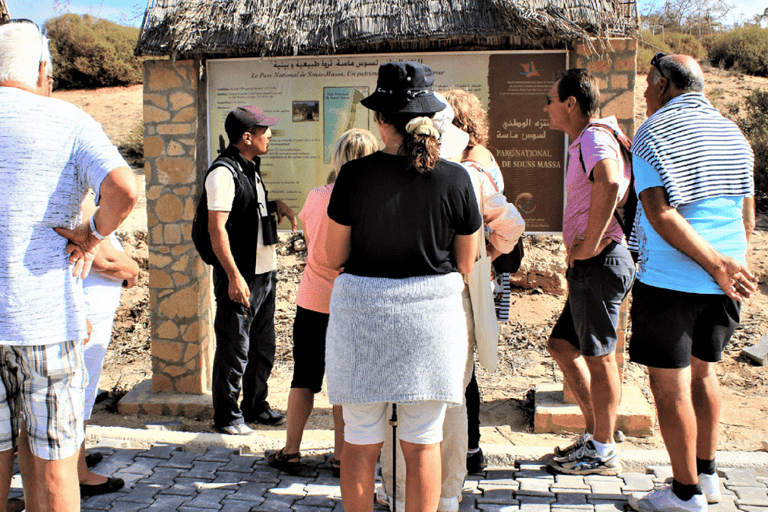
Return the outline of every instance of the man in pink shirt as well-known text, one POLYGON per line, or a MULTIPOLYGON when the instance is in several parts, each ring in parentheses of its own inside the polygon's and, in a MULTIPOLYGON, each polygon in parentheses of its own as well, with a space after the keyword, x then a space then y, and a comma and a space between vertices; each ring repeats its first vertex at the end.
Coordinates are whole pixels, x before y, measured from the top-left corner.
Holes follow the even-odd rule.
POLYGON ((599 119, 600 95, 596 81, 585 69, 570 69, 561 75, 548 93, 546 110, 552 128, 566 133, 571 140, 566 178, 566 204, 564 216, 563 238, 567 249, 568 267, 566 274, 569 290, 566 305, 548 340, 548 350, 558 364, 575 396, 585 420, 586 431, 568 448, 556 448, 549 465, 557 472, 580 475, 592 474, 615 475, 622 470, 613 436, 621 395, 621 383, 615 355, 619 310, 634 281, 635 266, 624 237, 623 231, 614 214, 617 207, 625 201, 630 184, 631 162, 624 160, 618 138, 625 138, 614 117, 599 119))

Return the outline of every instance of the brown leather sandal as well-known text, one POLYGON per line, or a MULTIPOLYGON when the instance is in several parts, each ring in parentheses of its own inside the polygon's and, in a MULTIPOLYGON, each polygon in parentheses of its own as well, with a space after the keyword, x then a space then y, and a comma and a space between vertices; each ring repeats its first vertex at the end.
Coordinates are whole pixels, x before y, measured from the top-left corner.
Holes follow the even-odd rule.
POLYGON ((290 474, 295 474, 301 470, 301 462, 300 464, 301 457, 300 452, 292 454, 287 454, 283 453, 283 449, 281 449, 269 455, 267 461, 269 466, 273 467, 290 474))

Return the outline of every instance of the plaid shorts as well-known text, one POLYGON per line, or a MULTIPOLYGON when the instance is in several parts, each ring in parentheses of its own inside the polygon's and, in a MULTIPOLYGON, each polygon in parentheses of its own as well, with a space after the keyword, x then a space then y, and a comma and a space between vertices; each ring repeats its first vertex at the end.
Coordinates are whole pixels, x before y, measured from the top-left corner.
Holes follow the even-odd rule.
POLYGON ((75 454, 84 440, 84 396, 87 379, 83 359, 83 340, 48 345, 28 346, 16 346, 0 345, 0 452, 17 448, 19 428, 23 419, 28 431, 32 453, 37 457, 48 460, 59 460, 75 454))

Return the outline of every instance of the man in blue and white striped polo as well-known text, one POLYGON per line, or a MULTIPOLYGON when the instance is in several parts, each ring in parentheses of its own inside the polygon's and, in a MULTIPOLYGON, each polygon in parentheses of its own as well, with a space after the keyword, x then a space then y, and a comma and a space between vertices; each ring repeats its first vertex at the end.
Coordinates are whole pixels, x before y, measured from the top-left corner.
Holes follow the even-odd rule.
POLYGON ((630 360, 647 366, 661 432, 670 457, 674 479, 672 484, 648 493, 629 496, 629 503, 635 510, 701 511, 720 500, 719 484, 714 462, 720 411, 720 391, 714 363, 720 360, 723 348, 739 324, 740 302, 755 290, 754 277, 746 268, 747 240, 743 217, 744 201, 752 208, 754 152, 737 126, 718 112, 705 97, 703 73, 697 62, 689 56, 659 54, 651 62, 645 95, 649 117, 636 133, 632 147, 635 185, 641 204, 638 210, 639 267, 633 293, 630 360))

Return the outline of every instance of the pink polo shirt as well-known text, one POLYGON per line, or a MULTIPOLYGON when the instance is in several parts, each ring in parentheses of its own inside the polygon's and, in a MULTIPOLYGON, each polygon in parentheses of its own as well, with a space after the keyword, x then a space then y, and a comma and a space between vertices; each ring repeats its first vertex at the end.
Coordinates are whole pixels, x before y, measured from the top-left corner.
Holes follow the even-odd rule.
POLYGON ((328 230, 329 218, 327 214, 327 209, 334 184, 314 188, 309 194, 299 216, 304 224, 304 231, 309 240, 307 257, 305 269, 297 292, 296 301, 297 305, 309 310, 329 314, 329 306, 333 284, 339 273, 329 267, 325 244, 328 230))
MULTIPOLYGON (((568 167, 566 177, 566 204, 564 214, 563 237, 566 247, 570 249, 577 239, 584 239, 588 222, 592 188, 593 183, 589 179, 596 164, 605 159, 614 159, 625 172, 617 194, 620 200, 626 195, 630 182, 631 168, 624 160, 619 143, 608 130, 597 127, 587 127, 569 147, 568 167), (580 150, 587 171, 581 167, 580 150)), ((622 245, 626 245, 621 227, 613 216, 604 236, 609 237, 622 245)), ((595 121, 618 129, 616 118, 613 116, 595 121)))

